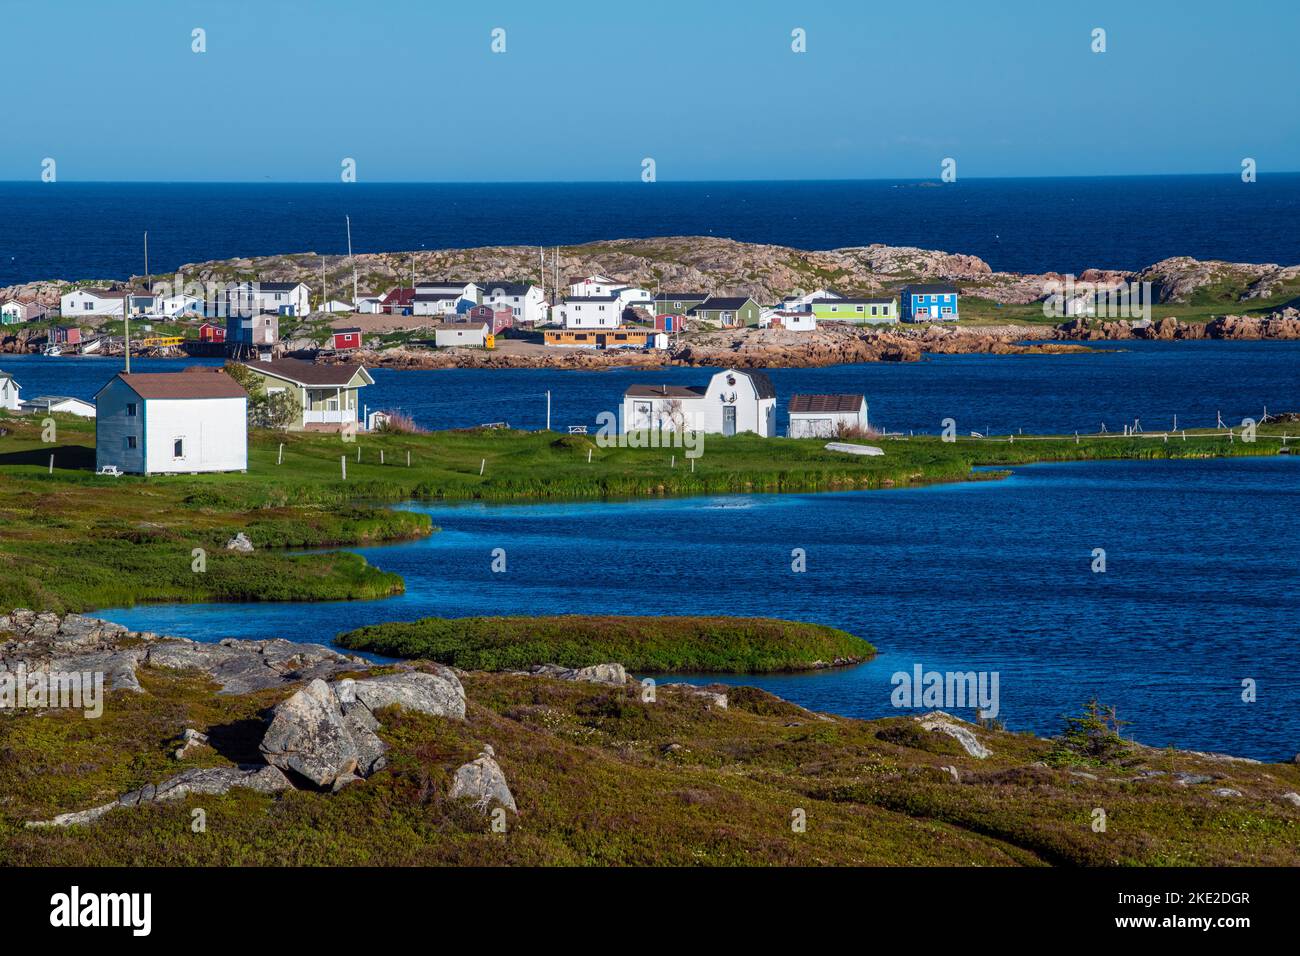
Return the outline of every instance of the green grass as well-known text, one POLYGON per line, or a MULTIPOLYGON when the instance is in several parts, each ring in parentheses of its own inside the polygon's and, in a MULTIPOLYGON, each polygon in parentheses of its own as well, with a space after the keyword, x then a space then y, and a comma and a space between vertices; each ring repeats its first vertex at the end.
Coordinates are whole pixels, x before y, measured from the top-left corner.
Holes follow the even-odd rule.
POLYGON ((425 618, 411 623, 387 623, 364 627, 341 635, 336 642, 347 648, 398 657, 422 658, 471 670, 501 671, 550 662, 571 668, 616 661, 637 672, 725 672, 758 673, 806 669, 826 665, 838 659, 865 660, 875 655, 872 645, 842 630, 820 625, 759 618, 602 616, 565 615, 540 617, 425 618))
POLYGON ((515 501, 762 492, 802 492, 875 489, 971 479, 974 465, 1009 466, 1030 462, 1108 459, 1193 458, 1277 453, 1282 427, 1262 429, 1257 443, 1231 442, 1225 434, 1191 432, 1187 439, 1101 437, 942 442, 934 436, 882 441, 884 456, 862 458, 825 451, 823 441, 707 436, 693 471, 682 449, 600 447, 592 437, 503 430, 447 431, 416 435, 363 434, 354 444, 326 434, 253 432, 247 474, 100 477, 93 474, 93 423, 60 415, 56 442, 42 442, 40 419, 0 417, 0 612, 19 605, 52 610, 78 610, 143 601, 358 598, 394 593, 401 582, 351 557, 313 555, 290 559, 280 549, 346 547, 427 535, 433 530, 426 516, 386 507, 407 499, 515 501), (258 548, 252 555, 226 555, 223 543, 242 529, 258 548), (201 576, 190 571, 193 548, 206 550, 209 570, 201 576), (347 479, 342 478, 340 458, 347 456, 347 479))

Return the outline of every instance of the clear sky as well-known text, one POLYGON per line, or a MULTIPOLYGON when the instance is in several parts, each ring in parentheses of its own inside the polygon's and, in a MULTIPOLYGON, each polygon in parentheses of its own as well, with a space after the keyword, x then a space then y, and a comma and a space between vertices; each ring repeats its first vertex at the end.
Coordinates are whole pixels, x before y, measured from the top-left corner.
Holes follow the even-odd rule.
POLYGON ((1300 169, 1300 3, 1290 0, 1227 3, 1205 0, 912 2, 727 0, 460 2, 399 0, 0 0, 3 67, 0 71, 0 180, 36 180, 44 157, 55 158, 59 181, 338 181, 343 158, 356 159, 358 182, 638 180, 645 156, 654 158, 658 180, 934 178, 944 157, 956 158, 959 177, 1239 172, 1243 157, 1256 158, 1260 173, 1300 169), (206 30, 207 53, 192 53, 194 28, 206 30), (1106 30, 1106 52, 1091 52, 1093 28, 1106 30), (791 51, 794 29, 806 30, 806 53, 791 51), (505 53, 491 52, 493 29, 505 30, 505 53))

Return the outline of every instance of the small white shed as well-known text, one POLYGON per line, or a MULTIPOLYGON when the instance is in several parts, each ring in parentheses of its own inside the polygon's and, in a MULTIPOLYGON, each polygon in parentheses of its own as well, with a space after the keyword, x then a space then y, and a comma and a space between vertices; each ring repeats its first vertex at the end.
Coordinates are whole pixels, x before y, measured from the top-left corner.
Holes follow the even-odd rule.
POLYGON ((788 405, 789 421, 787 435, 792 438, 830 438, 867 432, 869 427, 868 408, 865 396, 858 394, 797 394, 791 396, 788 405))
POLYGON ((775 433, 775 390, 768 376, 762 372, 727 369, 714 374, 707 386, 673 386, 633 385, 627 389, 624 396, 622 426, 624 431, 658 430, 669 431, 696 431, 727 436, 745 432, 753 432, 763 437, 772 437, 775 433))
POLYGON ((433 325, 436 346, 440 348, 449 347, 486 347, 490 330, 486 323, 438 323, 433 325))
POLYGON ((194 367, 177 373, 118 374, 96 393, 96 468, 112 465, 124 472, 147 474, 242 471, 247 469, 247 392, 220 368, 194 367))

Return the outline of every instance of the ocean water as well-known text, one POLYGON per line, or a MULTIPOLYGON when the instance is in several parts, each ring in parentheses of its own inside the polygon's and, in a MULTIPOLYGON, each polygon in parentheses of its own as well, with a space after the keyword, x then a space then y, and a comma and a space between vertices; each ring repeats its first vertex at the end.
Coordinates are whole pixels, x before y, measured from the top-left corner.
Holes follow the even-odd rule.
MULTIPOLYGON (((936 355, 917 363, 874 363, 769 371, 778 393, 778 428, 784 433, 786 399, 795 392, 866 394, 872 423, 898 431, 938 432, 944 418, 953 417, 962 432, 1043 432, 1096 431, 1103 422, 1113 431, 1138 419, 1146 430, 1183 426, 1214 425, 1220 412, 1232 424, 1270 412, 1300 411, 1300 342, 1260 341, 1138 342, 1100 343, 1092 353, 1040 356, 936 355)), ((371 409, 397 408, 407 412, 426 428, 441 429, 504 421, 517 428, 538 429, 546 424, 546 392, 551 391, 552 427, 561 432, 573 423, 594 427, 598 413, 619 410, 623 392, 631 383, 690 384, 706 382, 713 369, 672 367, 660 370, 374 370, 375 385, 364 390, 362 401, 371 409)), ((26 356, 0 356, 0 367, 14 374, 25 395, 65 394, 88 399, 122 367, 119 359, 26 356)), ((135 370, 174 371, 183 367, 179 360, 134 360, 135 370)))
POLYGON ((999 271, 1078 273, 1088 267, 1138 269, 1173 255, 1255 262, 1297 262, 1296 223, 1300 215, 1300 174, 1267 174, 1247 185, 1236 175, 962 180, 949 184, 889 180, 788 182, 409 184, 0 183, 0 286, 40 279, 109 279, 144 273, 142 233, 149 231, 152 274, 211 259, 310 251, 337 255, 346 253, 345 216, 351 215, 355 251, 378 252, 509 244, 560 245, 627 237, 707 235, 814 250, 883 243, 978 255, 999 271))
POLYGON ((881 656, 866 665, 807 674, 721 678, 762 687, 811 708, 856 717, 893 716, 891 674, 912 669, 998 672, 1000 717, 1010 729, 1052 733, 1091 696, 1115 705, 1133 737, 1152 745, 1218 750, 1263 759, 1290 759, 1300 748, 1300 615, 1295 588, 1300 562, 1289 521, 1300 512, 1300 459, 1274 457, 1203 461, 1116 462, 1022 466, 1009 479, 877 492, 729 496, 647 501, 525 505, 408 505, 429 514, 442 531, 422 541, 360 550, 370 562, 404 576, 407 593, 383 601, 300 605, 285 604, 148 606, 104 612, 127 626, 207 640, 229 637, 321 638, 366 624, 436 615, 600 613, 761 615, 838 625, 875 643, 881 656), (791 572, 793 548, 806 549, 807 572, 791 572), (507 551, 506 573, 489 569, 494 548, 507 551), (1092 573, 1092 551, 1107 551, 1107 572, 1092 573), (1244 679, 1257 682, 1257 702, 1241 700, 1244 679))

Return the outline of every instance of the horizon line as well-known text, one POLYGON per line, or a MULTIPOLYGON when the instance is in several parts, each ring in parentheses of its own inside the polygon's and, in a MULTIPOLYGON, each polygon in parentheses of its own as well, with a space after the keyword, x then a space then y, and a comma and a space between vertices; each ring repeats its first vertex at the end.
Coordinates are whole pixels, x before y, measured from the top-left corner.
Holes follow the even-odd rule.
MULTIPOLYGON (((1216 172, 1076 174, 1064 175, 963 176, 952 182, 944 182, 940 177, 849 177, 813 178, 675 179, 646 183, 638 179, 594 179, 556 180, 534 179, 506 180, 374 180, 347 183, 334 179, 310 180, 242 180, 86 179, 58 180, 50 183, 35 179, 0 179, 0 185, 59 185, 61 181, 71 185, 252 185, 281 186, 334 185, 345 186, 368 185, 409 186, 415 185, 452 186, 456 185, 497 186, 536 185, 666 185, 804 183, 932 183, 936 185, 953 186, 967 180, 982 181, 1137 179, 1240 177, 1240 171, 1216 172)), ((1300 176, 1300 169, 1257 173, 1257 181, 1268 176, 1300 176)))

